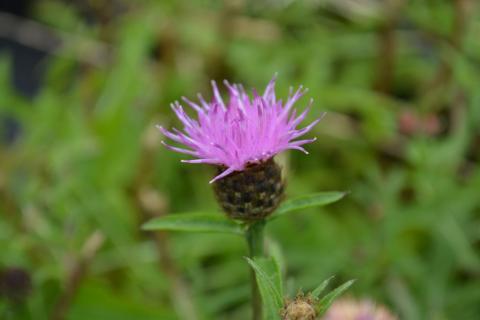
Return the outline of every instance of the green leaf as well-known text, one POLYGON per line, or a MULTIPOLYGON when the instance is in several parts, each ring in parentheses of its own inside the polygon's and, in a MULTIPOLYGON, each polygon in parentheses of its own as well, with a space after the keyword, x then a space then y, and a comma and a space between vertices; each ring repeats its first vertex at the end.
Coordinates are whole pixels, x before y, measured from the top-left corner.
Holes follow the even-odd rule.
POLYGON ((350 280, 335 289, 326 295, 321 299, 317 305, 318 314, 323 315, 328 309, 336 298, 338 297, 348 289, 355 281, 356 280, 350 280))
POLYGON ((331 192, 322 192, 304 196, 301 196, 287 201, 282 204, 274 213, 269 219, 274 219, 278 217, 297 210, 311 207, 322 206, 335 202, 343 198, 346 194, 346 192, 329 191, 331 192))
POLYGON ((159 230, 176 231, 195 232, 218 233, 226 233, 230 234, 243 235, 243 228, 238 224, 219 214, 193 213, 186 213, 182 214, 175 214, 153 219, 149 221, 142 226, 142 229, 150 231, 159 230))
POLYGON ((283 286, 281 268, 279 262, 274 256, 266 258, 267 257, 260 257, 254 258, 254 261, 264 270, 267 275, 269 275, 275 288, 278 292, 280 296, 280 305, 283 306, 283 295, 284 297, 283 286))
MULTIPOLYGON (((284 254, 282 250, 282 248, 278 242, 271 238, 267 237, 266 240, 267 246, 267 250, 269 254, 275 263, 279 271, 280 272, 278 273, 282 275, 281 279, 285 273, 286 267, 286 262, 284 254)), ((283 283, 281 287, 283 291, 283 283)))
POLYGON ((332 276, 322 282, 319 286, 312 291, 312 293, 311 293, 314 298, 319 299, 321 293, 323 292, 330 282, 334 277, 335 276, 332 276))
POLYGON ((255 259, 246 258, 248 262, 255 272, 257 282, 262 299, 263 311, 263 316, 264 320, 278 320, 279 318, 280 311, 283 305, 283 291, 280 271, 276 262, 271 258, 253 258, 255 259))

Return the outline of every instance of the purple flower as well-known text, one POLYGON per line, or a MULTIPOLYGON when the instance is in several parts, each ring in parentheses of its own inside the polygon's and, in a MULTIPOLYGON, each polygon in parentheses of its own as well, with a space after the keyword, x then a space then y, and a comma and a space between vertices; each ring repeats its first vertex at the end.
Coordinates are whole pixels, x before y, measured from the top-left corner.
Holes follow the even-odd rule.
POLYGON ((335 301, 329 309, 323 319, 324 320, 397 320, 398 318, 391 313, 385 306, 379 305, 369 300, 355 300, 348 298, 344 298, 335 301))
POLYGON ((199 101, 198 105, 183 96, 182 100, 198 113, 196 120, 188 116, 181 104, 177 101, 171 105, 173 110, 184 126, 183 132, 174 128, 170 132, 161 126, 157 126, 166 137, 184 146, 179 148, 162 142, 166 147, 174 151, 190 155, 197 158, 192 160, 181 160, 187 163, 207 163, 226 167, 226 169, 209 182, 211 183, 226 176, 235 171, 242 171, 249 164, 262 162, 287 149, 294 149, 309 153, 301 146, 317 139, 296 140, 312 129, 319 122, 320 118, 300 130, 296 127, 304 120, 311 105, 312 99, 307 109, 298 116, 293 106, 307 91, 301 87, 295 91, 291 90, 288 98, 285 103, 275 95, 275 75, 267 86, 263 95, 258 95, 254 89, 252 97, 247 94, 242 85, 232 84, 225 80, 224 83, 228 90, 229 96, 228 104, 224 102, 214 81, 212 81, 213 93, 213 98, 210 103, 206 102, 201 95, 198 95, 199 101))

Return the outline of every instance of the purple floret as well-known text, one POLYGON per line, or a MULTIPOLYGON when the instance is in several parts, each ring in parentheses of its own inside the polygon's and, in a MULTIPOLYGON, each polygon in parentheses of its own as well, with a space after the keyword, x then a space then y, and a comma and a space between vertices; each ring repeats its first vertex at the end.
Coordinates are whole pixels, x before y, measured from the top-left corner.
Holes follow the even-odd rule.
POLYGON ((187 115, 182 106, 178 101, 172 104, 173 110, 184 126, 183 132, 174 128, 170 132, 161 126, 157 126, 166 137, 184 146, 176 147, 162 141, 163 145, 174 151, 190 155, 197 159, 181 161, 188 163, 205 163, 223 166, 228 168, 209 182, 211 183, 226 176, 235 171, 242 171, 247 164, 256 163, 266 160, 287 149, 294 149, 309 153, 301 146, 317 139, 296 140, 312 129, 319 122, 320 118, 300 130, 296 128, 305 118, 312 103, 298 116, 293 106, 307 91, 301 87, 295 92, 291 91, 285 103, 275 97, 275 76, 266 87, 264 94, 260 97, 254 90, 252 97, 248 96, 242 86, 224 81, 229 93, 229 100, 226 105, 219 92, 216 83, 212 80, 213 98, 210 103, 206 102, 200 94, 198 104, 183 97, 184 102, 197 112, 197 120, 193 119, 187 115))

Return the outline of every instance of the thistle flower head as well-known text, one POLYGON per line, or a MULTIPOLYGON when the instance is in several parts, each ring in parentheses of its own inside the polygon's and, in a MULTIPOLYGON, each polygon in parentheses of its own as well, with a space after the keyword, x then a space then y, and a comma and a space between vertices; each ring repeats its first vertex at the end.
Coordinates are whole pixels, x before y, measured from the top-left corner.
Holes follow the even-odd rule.
POLYGON ((182 160, 187 163, 206 163, 216 165, 225 169, 210 181, 211 183, 236 171, 242 171, 249 165, 262 162, 287 149, 295 149, 308 153, 302 146, 316 139, 297 140, 313 128, 320 118, 300 130, 296 128, 306 117, 309 107, 299 115, 293 107, 299 98, 305 94, 306 90, 301 87, 295 92, 291 91, 285 102, 275 97, 275 76, 267 86, 263 94, 259 96, 254 89, 250 97, 241 85, 224 82, 230 97, 226 103, 222 98, 216 84, 212 80, 213 98, 209 103, 199 94, 199 104, 183 97, 183 101, 197 113, 197 119, 191 118, 178 101, 172 104, 172 109, 184 126, 183 131, 174 128, 171 132, 158 125, 158 127, 166 137, 183 146, 179 147, 162 142, 168 149, 190 155, 196 158, 191 160, 182 160))

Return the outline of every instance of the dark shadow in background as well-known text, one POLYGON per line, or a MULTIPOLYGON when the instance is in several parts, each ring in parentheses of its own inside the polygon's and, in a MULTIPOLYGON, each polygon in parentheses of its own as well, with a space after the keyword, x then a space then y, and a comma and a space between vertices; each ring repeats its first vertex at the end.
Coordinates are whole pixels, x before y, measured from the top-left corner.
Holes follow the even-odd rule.
MULTIPOLYGON (((40 88, 45 70, 45 65, 44 61, 47 56, 45 52, 20 44, 13 39, 0 36, 0 55, 5 55, 9 56, 12 63, 10 79, 13 86, 18 93, 23 96, 31 99, 36 95, 40 88)), ((29 11, 32 1, 30 0, 0 0, 0 12, 9 13, 24 19, 29 19, 29 11)), ((11 143, 20 132, 19 125, 5 115, 0 115, 2 117, 7 117, 0 120, 4 125, 5 130, 2 134, 7 143, 11 143)))

